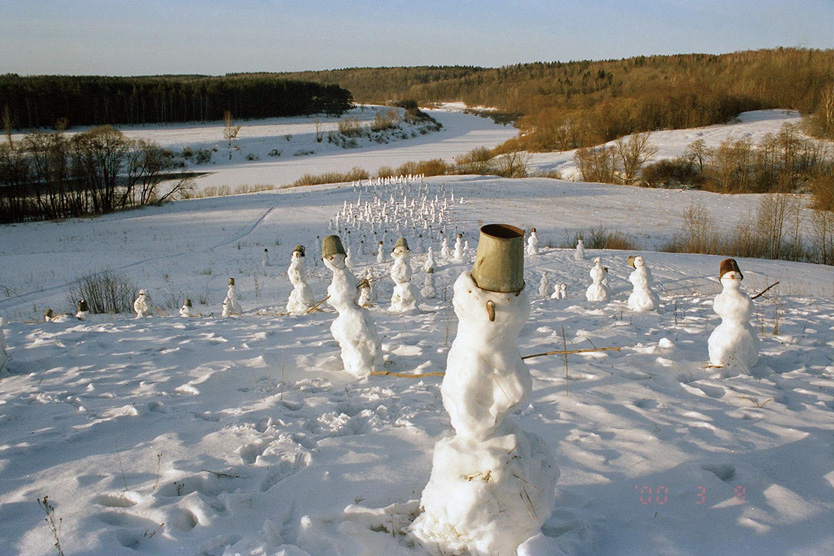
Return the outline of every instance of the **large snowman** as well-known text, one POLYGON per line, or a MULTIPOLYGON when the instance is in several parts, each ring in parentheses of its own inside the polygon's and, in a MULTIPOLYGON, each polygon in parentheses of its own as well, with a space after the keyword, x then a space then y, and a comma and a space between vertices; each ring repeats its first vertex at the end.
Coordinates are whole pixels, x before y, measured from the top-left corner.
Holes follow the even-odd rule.
POLYGON ((390 275, 395 284, 392 295, 390 311, 400 313, 415 310, 417 306, 417 302, 419 293, 417 288, 411 281, 413 271, 409 262, 409 257, 410 251, 406 239, 402 237, 398 239, 392 252, 392 257, 394 261, 391 268, 390 275))
POLYGON ((642 256, 630 256, 628 260, 629 265, 635 270, 629 275, 629 280, 633 286, 633 290, 628 299, 628 304, 631 309, 638 312, 649 311, 655 310, 658 306, 659 302, 659 298, 657 294, 652 291, 653 280, 651 272, 645 264, 642 256))
POLYGON ((291 261, 287 271, 288 277, 293 287, 287 302, 287 312, 294 315, 302 315, 315 305, 315 301, 312 290, 307 282, 308 280, 308 272, 306 266, 306 251, 304 245, 297 245, 291 255, 291 261))
POLYGON ((526 404, 532 389, 531 376, 518 351, 517 338, 530 313, 530 300, 523 286, 523 231, 513 226, 492 224, 483 227, 473 270, 461 274, 454 284, 453 306, 459 321, 458 332, 448 355, 446 372, 441 389, 444 407, 448 412, 455 432, 435 444, 431 477, 422 494, 421 505, 423 512, 412 525, 412 533, 424 546, 438 554, 514 555, 522 543, 539 532, 555 506, 555 485, 559 472, 547 444, 537 436, 524 432, 509 415, 526 404))
POLYGON ((594 259, 594 265, 590 272, 592 283, 586 291, 586 299, 591 302, 605 302, 609 300, 610 296, 610 290, 607 284, 607 272, 602 266, 600 257, 594 259))
POLYGON ((735 259, 726 259, 720 263, 720 280, 723 290, 714 299, 713 306, 715 313, 721 317, 722 322, 711 334, 708 341, 709 356, 712 364, 720 366, 740 365, 748 369, 754 366, 758 361, 759 339, 754 329, 749 323, 753 310, 753 305, 749 296, 742 292, 740 288, 743 276, 735 259))
POLYGON ((331 326, 331 333, 340 346, 342 360, 346 371, 357 378, 367 376, 372 371, 383 364, 381 347, 374 322, 368 310, 357 306, 358 295, 358 279, 347 269, 345 262, 346 254, 339 236, 332 235, 323 238, 322 253, 324 265, 333 272, 332 281, 328 288, 328 304, 334 307, 339 314, 331 326))

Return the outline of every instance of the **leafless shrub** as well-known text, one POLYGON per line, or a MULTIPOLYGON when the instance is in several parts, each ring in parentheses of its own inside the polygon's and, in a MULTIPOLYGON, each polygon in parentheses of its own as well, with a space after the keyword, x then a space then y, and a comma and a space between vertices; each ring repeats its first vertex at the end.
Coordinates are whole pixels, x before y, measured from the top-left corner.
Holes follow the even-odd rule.
POLYGON ((125 276, 108 269, 92 273, 81 277, 69 286, 67 295, 70 306, 74 308, 79 300, 87 301, 91 313, 126 313, 132 310, 136 289, 132 282, 125 276))

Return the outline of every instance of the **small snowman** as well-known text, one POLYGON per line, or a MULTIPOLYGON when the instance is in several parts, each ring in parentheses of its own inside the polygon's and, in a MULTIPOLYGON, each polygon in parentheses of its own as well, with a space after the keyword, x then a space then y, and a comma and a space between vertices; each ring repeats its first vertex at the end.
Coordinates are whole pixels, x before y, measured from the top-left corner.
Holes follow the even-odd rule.
POLYGON ((590 275, 593 281, 586 291, 586 297, 589 302, 605 302, 609 300, 610 296, 610 290, 605 282, 607 279, 607 272, 602 268, 600 256, 594 259, 594 265, 591 270, 590 275))
POLYGON ((550 288, 546 271, 542 275, 540 282, 538 293, 542 298, 546 298, 550 296, 550 288))
POLYGON ((434 269, 435 263, 433 249, 430 245, 427 250, 426 259, 423 266, 423 271, 428 273, 429 269, 434 269))
POLYGON ((551 298, 556 299, 567 299, 566 292, 567 286, 565 283, 561 283, 554 287, 554 291, 551 298))
POLYGON ((441 255, 444 259, 448 259, 452 258, 452 253, 450 250, 447 239, 444 235, 441 241, 441 255))
POLYGON ((357 303, 360 307, 367 308, 373 307, 372 299, 372 290, 371 281, 366 272, 366 277, 359 282, 359 297, 357 303))
POLYGON ((190 298, 186 298, 182 306, 179 311, 179 315, 184 318, 189 318, 198 316, 198 314, 194 311, 193 306, 192 300, 190 298))
POLYGON ((530 256, 534 256, 539 254, 538 240, 536 229, 534 226, 527 241, 526 255, 530 256))
POLYGON ((328 289, 327 302, 339 313, 331 326, 331 333, 340 346, 345 371, 357 378, 366 376, 377 367, 381 367, 383 363, 381 346, 374 322, 368 310, 357 306, 357 300, 359 295, 357 279, 348 269, 345 263, 346 253, 338 235, 330 235, 322 239, 322 255, 324 265, 333 272, 333 277, 328 289))
POLYGON ((523 273, 524 244, 522 231, 514 226, 491 224, 483 227, 473 270, 460 275, 454 285, 453 306, 459 322, 456 336, 450 349, 441 389, 443 404, 450 417, 453 432, 436 443, 430 479, 422 493, 420 506, 423 510, 410 527, 414 537, 431 551, 447 554, 514 555, 521 543, 538 534, 555 507, 555 484, 560 474, 548 445, 538 436, 525 432, 510 415, 527 404, 532 390, 532 378, 517 348, 518 336, 530 314, 530 300, 524 288, 523 273))
POLYGON ((584 260, 585 256, 584 245, 582 237, 580 236, 577 241, 574 257, 577 260, 584 260))
POLYGON ((638 312, 649 311, 655 310, 659 304, 659 298, 657 294, 652 291, 653 281, 651 272, 646 265, 642 256, 629 256, 628 263, 634 270, 629 276, 629 280, 633 285, 633 291, 628 299, 628 304, 631 309, 638 312))
POLYGON ((458 233, 456 237, 453 254, 452 253, 452 258, 457 261, 462 261, 463 257, 463 245, 462 234, 458 233))
POLYGON ((266 268, 270 263, 269 258, 269 254, 268 249, 265 248, 263 253, 262 256, 262 267, 266 268))
POLYGON ((465 264, 469 264, 471 261, 471 249, 469 245, 469 241, 465 239, 460 260, 465 264))
POLYGON ((287 271, 288 278, 293 286, 287 302, 287 312, 293 315, 301 315, 305 313, 316 304, 311 288, 308 283, 308 272, 306 266, 306 251, 304 246, 299 244, 294 249, 291 255, 291 261, 287 271))
POLYGON ((85 321, 90 317, 89 304, 83 299, 78 301, 77 307, 77 311, 75 317, 80 320, 85 321))
POLYGON ((138 296, 134 302, 133 307, 138 319, 149 316, 152 310, 152 302, 149 295, 145 289, 140 289, 138 296))
POLYGON ((392 252, 392 257, 394 260, 390 273, 392 280, 396 283, 392 294, 390 311, 395 312, 403 312, 415 310, 417 306, 418 293, 417 287, 411 283, 412 274, 412 270, 408 260, 410 252, 406 239, 402 237, 398 239, 392 252))
POLYGON ((753 311, 752 299, 740 290, 743 275, 734 259, 726 259, 720 263, 720 282, 723 290, 715 298, 713 304, 714 311, 722 320, 721 324, 713 331, 708 340, 709 357, 712 364, 718 366, 732 366, 737 364, 749 369, 757 364, 760 339, 749 322, 753 311))
POLYGON ((426 272, 426 276, 424 286, 421 291, 421 296, 425 299, 432 299, 436 298, 436 291, 434 281, 434 268, 430 267, 426 272))
POLYGON ((383 243, 383 241, 379 241, 378 246, 376 257, 376 262, 380 264, 384 263, 385 259, 383 243))
POLYGON ((242 310, 236 294, 235 279, 229 277, 227 294, 222 304, 222 316, 227 317, 241 314, 242 310))

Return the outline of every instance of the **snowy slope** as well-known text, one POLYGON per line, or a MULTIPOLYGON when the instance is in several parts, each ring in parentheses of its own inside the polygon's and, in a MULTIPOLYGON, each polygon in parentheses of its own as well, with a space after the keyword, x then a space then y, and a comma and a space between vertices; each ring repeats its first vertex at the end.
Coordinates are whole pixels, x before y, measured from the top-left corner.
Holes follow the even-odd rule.
MULTIPOLYGON (((334 555, 427 554, 402 532, 412 520, 430 472, 434 444, 451 430, 440 397, 441 376, 413 379, 378 375, 357 381, 342 371, 338 347, 329 332, 333 310, 296 317, 282 315, 291 286, 285 272, 294 245, 307 244, 313 294, 322 300, 330 275, 315 260, 315 237, 329 234, 328 221, 360 192, 344 186, 299 189, 218 199, 203 199, 97 218, 2 227, 1 311, 10 360, 0 376, 0 544, 3 554, 56 555, 55 539, 36 500, 47 495, 61 521, 59 538, 64 554, 334 555), (149 319, 99 315, 89 321, 37 322, 44 309, 70 310, 65 291, 74 278, 108 266, 149 290, 160 312, 149 319), (218 318, 228 279, 235 276, 244 311, 240 318, 218 318), (176 308, 189 295, 203 318, 177 318, 176 308), (261 267, 263 248, 269 248, 273 266, 261 267)), ((585 261, 575 261, 572 251, 547 247, 567 230, 603 223, 655 239, 676 231, 682 208, 700 197, 720 216, 756 207, 759 197, 661 191, 535 179, 517 181, 461 177, 426 180, 436 192, 442 183, 465 201, 450 208, 445 234, 461 231, 474 247, 479 225, 498 220, 538 230, 541 253, 525 260, 533 311, 518 340, 522 355, 567 348, 620 347, 615 351, 527 359, 535 381, 531 404, 514 417, 523 428, 546 439, 560 468, 555 513, 519 553, 528 555, 717 554, 829 554, 834 546, 834 437, 834 267, 741 258, 745 291, 755 292, 778 280, 781 284, 756 301, 752 322, 762 340, 759 364, 735 372, 707 367, 707 337, 720 320, 712 311, 721 257, 642 252, 662 300, 659 312, 633 313, 628 307, 628 252, 588 250, 585 261), (613 296, 608 305, 585 302, 591 261, 597 255, 609 266, 613 296), (567 283, 568 300, 541 299, 534 293, 544 270, 552 283, 567 283)), ((451 284, 467 266, 442 258, 435 242, 437 300, 420 302, 420 314, 404 316, 387 311, 391 295, 390 264, 356 254, 357 274, 369 266, 377 275, 375 317, 389 372, 410 373, 442 372, 458 324, 450 306, 451 284)), ((414 281, 422 286, 422 254, 413 254, 414 281)))

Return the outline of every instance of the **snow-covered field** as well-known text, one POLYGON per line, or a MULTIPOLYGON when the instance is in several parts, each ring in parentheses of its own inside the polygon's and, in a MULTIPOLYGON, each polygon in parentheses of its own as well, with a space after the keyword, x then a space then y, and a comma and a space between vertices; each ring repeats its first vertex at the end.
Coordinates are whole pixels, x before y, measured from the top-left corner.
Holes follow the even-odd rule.
MULTIPOLYGON (((374 189, 344 186, 293 189, 234 197, 194 200, 103 217, 0 227, 0 309, 10 360, 0 376, 0 554, 56 555, 56 539, 37 500, 49 496, 62 551, 68 555, 427 555, 406 533, 429 477, 434 444, 451 432, 440 394, 441 377, 373 376, 358 380, 345 373, 329 327, 336 314, 329 308, 303 316, 282 316, 291 287, 285 272, 295 244, 306 244, 314 295, 323 300, 331 272, 314 262, 329 222, 346 202, 371 201, 374 189), (107 267, 149 291, 160 311, 148 319, 98 314, 87 321, 38 322, 46 307, 68 312, 67 288, 75 278, 107 267), (219 318, 228 278, 235 277, 244 315, 219 318), (202 317, 187 319, 175 316, 184 297, 191 297, 202 317), (269 249, 271 266, 261 266, 263 249, 269 249)), ((721 257, 641 252, 653 274, 661 305, 657 312, 635 313, 628 308, 628 252, 588 250, 586 260, 576 261, 572 250, 548 248, 568 231, 604 223, 655 244, 678 229, 682 208, 699 198, 730 228, 735 217, 757 207, 759 196, 732 196, 529 179, 427 178, 423 191, 465 199, 449 208, 445 235, 461 232, 475 249, 478 227, 491 221, 538 228, 541 253, 524 260, 532 312, 517 341, 522 356, 558 349, 620 347, 616 350, 526 359, 534 379, 531 403, 513 417, 522 428, 546 440, 562 473, 556 485, 556 509, 539 534, 518 549, 526 555, 723 554, 831 554, 834 542, 834 267, 741 258, 744 289, 752 294, 779 280, 780 284, 756 301, 752 324, 761 338, 760 361, 751 369, 708 368, 707 338, 721 320, 712 311, 721 257), (612 299, 607 305, 585 301, 591 261, 597 255, 609 269, 612 299), (538 297, 538 283, 545 270, 551 283, 567 283, 567 301, 538 297)), ((410 374, 442 372, 459 324, 450 305, 452 282, 469 266, 440 256, 439 242, 434 242, 438 299, 420 301, 418 314, 391 314, 390 264, 359 253, 356 228, 351 242, 357 275, 369 268, 376 274, 374 317, 382 343, 386 371, 410 374)), ((377 148, 337 154, 339 168, 397 166, 398 149, 408 144, 436 155, 407 154, 409 161, 443 156, 459 146, 446 131, 377 148)), ((504 130, 475 116, 457 115, 462 153, 478 146, 470 134, 504 130)), ((263 184, 252 163, 219 164, 215 175, 263 184)), ((785 119, 761 115, 722 129, 738 134, 746 124, 774 133, 785 119)), ((657 135, 682 148, 704 129, 657 135)), ((302 173, 325 171, 329 155, 311 157, 302 173)), ((415 283, 423 286, 422 253, 412 255, 415 283)), ((375 189, 381 199, 402 195, 397 185, 375 189)), ((286 171, 261 159, 264 173, 286 171)), ((385 238, 389 250, 398 234, 391 228, 385 238)), ((416 185, 401 188, 416 197, 416 185)))

